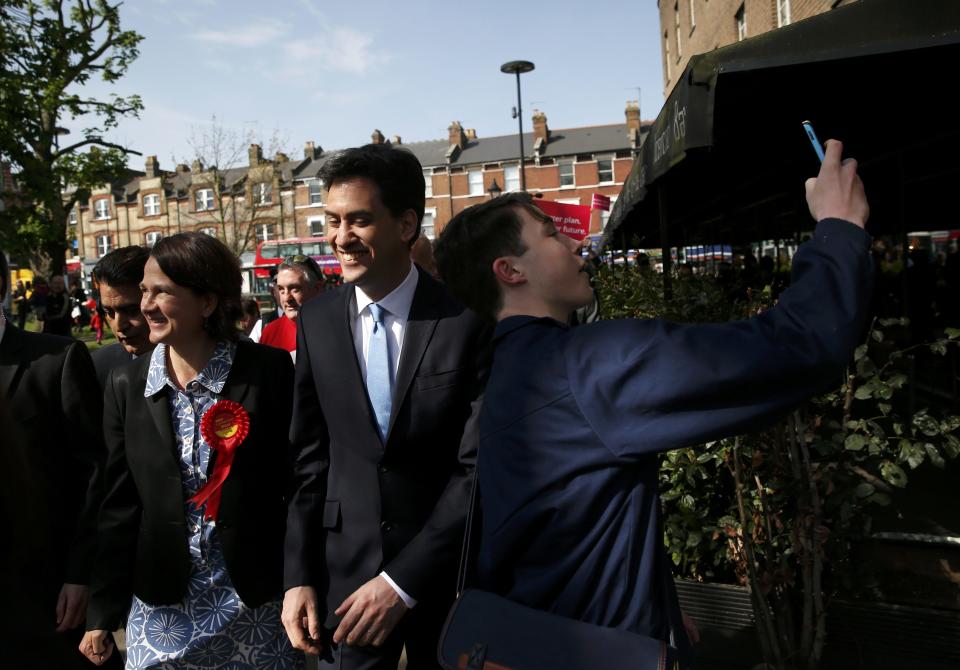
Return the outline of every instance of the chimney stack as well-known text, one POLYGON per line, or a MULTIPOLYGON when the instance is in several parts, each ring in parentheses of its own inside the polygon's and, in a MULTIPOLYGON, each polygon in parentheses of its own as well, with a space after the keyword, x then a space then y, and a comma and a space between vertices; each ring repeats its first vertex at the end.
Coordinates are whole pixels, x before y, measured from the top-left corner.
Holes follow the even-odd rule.
POLYGON ((467 137, 462 126, 459 121, 453 121, 448 128, 449 146, 456 146, 462 150, 465 146, 467 142, 467 137))
POLYGON ((248 151, 249 163, 250 167, 255 167, 259 165, 263 162, 263 155, 261 146, 257 144, 250 144, 248 151))
POLYGON ((639 134, 641 127, 640 110, 638 101, 627 101, 625 111, 626 123, 628 130, 634 129, 639 134))
POLYGON ((534 141, 540 140, 545 145, 549 140, 550 131, 547 125, 547 117, 543 112, 535 108, 532 118, 534 137, 534 141))
POLYGON ((391 143, 394 145, 401 145, 402 143, 401 136, 397 135, 393 135, 392 138, 391 143))
POLYGON ((476 130, 472 128, 469 128, 465 130, 466 138, 469 140, 476 140, 477 138, 476 130))
POLYGON ((190 171, 189 167, 185 164, 181 163, 175 166, 175 172, 178 174, 182 174, 186 173, 190 171))
POLYGON ((203 172, 204 167, 202 163, 199 159, 195 159, 192 163, 191 171, 196 174, 203 172))
POLYGON ((385 143, 385 137, 379 129, 375 129, 371 135, 371 143, 377 145, 381 145, 385 143))
POLYGON ((153 178, 159 175, 159 163, 157 158, 155 155, 151 155, 146 158, 145 170, 146 178, 153 178))
POLYGON ((275 164, 287 163, 290 159, 286 154, 280 151, 277 151, 274 160, 275 164))
POLYGON ((305 144, 304 154, 304 158, 312 159, 316 159, 323 149, 318 150, 316 146, 314 141, 307 141, 305 144))

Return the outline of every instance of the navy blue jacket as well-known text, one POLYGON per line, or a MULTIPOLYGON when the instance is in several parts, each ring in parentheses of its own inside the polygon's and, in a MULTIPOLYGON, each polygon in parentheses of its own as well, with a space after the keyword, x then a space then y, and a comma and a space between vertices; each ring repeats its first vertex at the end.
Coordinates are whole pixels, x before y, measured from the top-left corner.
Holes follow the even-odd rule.
POLYGON ((677 607, 664 549, 657 473, 659 452, 749 431, 811 395, 839 384, 850 356, 863 335, 872 277, 868 234, 846 221, 826 220, 818 225, 812 240, 800 248, 794 260, 792 284, 774 308, 750 320, 725 324, 681 325, 655 320, 603 321, 572 328, 551 319, 516 316, 501 321, 496 328, 494 361, 480 418, 479 481, 483 522, 477 568, 480 586, 523 604, 580 620, 667 639, 667 613, 674 619, 677 607))

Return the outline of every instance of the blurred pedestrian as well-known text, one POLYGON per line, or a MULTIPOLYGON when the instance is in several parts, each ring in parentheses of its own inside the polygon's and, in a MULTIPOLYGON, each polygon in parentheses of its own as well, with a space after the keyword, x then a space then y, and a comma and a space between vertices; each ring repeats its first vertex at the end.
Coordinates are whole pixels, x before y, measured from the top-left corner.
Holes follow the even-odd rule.
POLYGON ((47 297, 43 328, 43 333, 72 337, 71 329, 73 318, 71 313, 72 309, 70 296, 66 291, 63 275, 55 275, 50 282, 50 292, 47 297))
POLYGON ((259 342, 263 325, 259 305, 255 299, 250 298, 243 301, 242 309, 244 314, 241 318, 241 328, 245 335, 253 342, 259 342))
POLYGON ((297 333, 297 321, 301 310, 306 303, 322 294, 324 287, 323 274, 313 257, 304 255, 297 255, 284 259, 278 267, 275 288, 278 303, 283 311, 283 316, 264 326, 259 340, 261 344, 283 349, 290 352, 292 359, 296 361, 297 333))

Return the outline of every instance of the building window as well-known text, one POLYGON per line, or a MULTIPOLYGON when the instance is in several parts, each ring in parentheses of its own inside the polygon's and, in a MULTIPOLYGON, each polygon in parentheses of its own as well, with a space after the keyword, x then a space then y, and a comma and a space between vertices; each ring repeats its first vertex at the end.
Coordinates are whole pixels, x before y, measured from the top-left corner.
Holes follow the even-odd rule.
POLYGON ((258 241, 271 241, 277 239, 277 235, 276 231, 277 227, 275 223, 269 223, 267 224, 257 224, 255 227, 255 236, 258 241))
POLYGON ((214 209, 214 195, 212 189, 198 189, 195 193, 195 209, 198 211, 206 211, 214 209))
POLYGON ((600 230, 603 231, 606 227, 615 203, 617 199, 617 196, 610 196, 610 209, 606 211, 600 210, 600 230))
POLYGON ((216 238, 217 236, 217 227, 204 227, 199 229, 200 233, 216 238))
POLYGON ((520 182, 519 165, 504 165, 504 192, 512 192, 520 190, 520 182))
POLYGON ((689 0, 690 23, 691 29, 692 33, 696 25, 695 12, 695 0, 689 0))
POLYGON ((613 158, 600 158, 597 160, 598 170, 598 183, 612 183, 614 180, 613 158))
POLYGON ((77 208, 75 207, 69 211, 68 216, 68 221, 69 225, 73 226, 77 225, 78 221, 78 215, 77 208))
POLYGON ((253 202, 255 206, 269 205, 272 201, 272 184, 266 182, 262 182, 253 185, 253 202))
POLYGON ((323 217, 316 217, 308 219, 308 225, 310 233, 310 236, 316 237, 320 237, 324 236, 324 222, 323 217))
POLYGON ((323 184, 321 179, 312 179, 308 181, 309 195, 309 204, 314 205, 322 204, 322 188, 323 184))
POLYGON ((675 34, 677 57, 677 61, 681 60, 682 54, 680 27, 679 0, 677 0, 674 7, 675 13, 675 34))
POLYGON ((110 235, 99 235, 96 239, 98 257, 102 257, 111 251, 112 251, 112 240, 110 235))
POLYGON ((738 42, 747 38, 747 28, 745 16, 745 5, 742 3, 735 16, 737 30, 738 42))
POLYGON ((148 248, 152 248, 162 237, 161 233, 157 231, 145 233, 145 244, 148 248))
POLYGON ((670 52, 668 34, 665 30, 664 35, 664 47, 665 61, 664 59, 666 73, 665 77, 668 84, 671 79, 670 52))
POLYGON ((158 194, 145 195, 143 199, 143 206, 144 216, 155 216, 160 214, 160 203, 158 194))
POLYGON ((575 185, 574 166, 573 161, 559 161, 559 167, 560 187, 570 187, 575 185))
POLYGON ((430 209, 425 210, 421 225, 421 233, 431 240, 431 241, 435 239, 435 209, 430 209))
POLYGON ((94 207, 95 213, 95 219, 99 220, 108 219, 110 218, 109 203, 107 198, 103 198, 95 201, 94 207))
POLYGON ((777 0, 777 15, 778 27, 782 27, 791 24, 790 9, 790 0, 777 0))
POLYGON ((425 197, 429 198, 433 197, 432 178, 432 168, 424 168, 423 173, 425 184, 425 197))
POLYGON ((469 195, 473 196, 484 194, 483 183, 483 177, 482 170, 468 170, 469 195))

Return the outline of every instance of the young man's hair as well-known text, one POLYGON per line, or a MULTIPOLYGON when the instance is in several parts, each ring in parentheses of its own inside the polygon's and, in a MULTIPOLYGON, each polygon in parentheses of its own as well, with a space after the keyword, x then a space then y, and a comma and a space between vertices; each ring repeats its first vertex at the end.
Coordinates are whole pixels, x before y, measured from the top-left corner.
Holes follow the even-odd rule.
POLYGON ((520 256, 528 249, 521 239, 523 223, 519 211, 526 208, 538 218, 544 216, 536 210, 528 193, 511 193, 468 208, 457 215, 445 226, 437 242, 434 253, 438 269, 446 286, 456 298, 482 316, 495 320, 502 305, 501 289, 492 269, 493 260, 503 256, 520 256))
POLYGON ((409 150, 385 145, 369 144, 361 147, 348 149, 336 154, 320 168, 318 175, 328 190, 338 181, 358 177, 368 178, 378 186, 381 200, 394 216, 398 217, 408 210, 414 210, 417 218, 417 228, 410 241, 411 246, 419 236, 425 205, 425 181, 421 164, 409 150))
POLYGON ((260 310, 258 302, 254 298, 243 299, 242 306, 243 315, 261 318, 260 310))
POLYGON ((144 267, 149 257, 149 250, 143 247, 134 245, 116 249, 103 256, 92 269, 92 278, 96 284, 104 283, 112 287, 131 286, 138 287, 143 278, 144 267))

